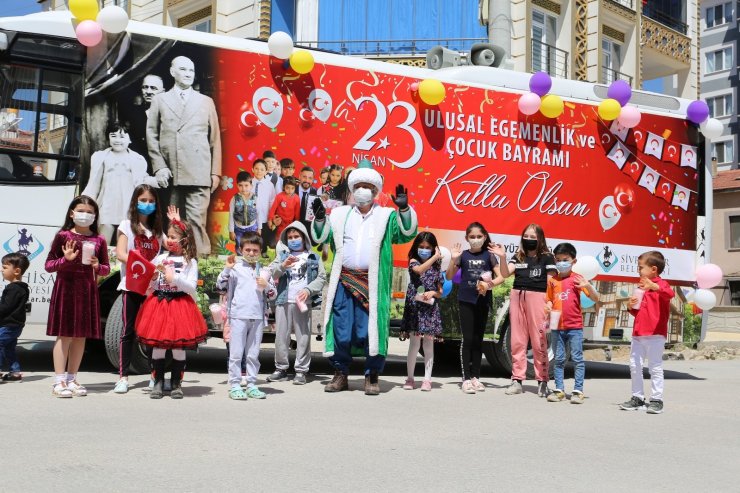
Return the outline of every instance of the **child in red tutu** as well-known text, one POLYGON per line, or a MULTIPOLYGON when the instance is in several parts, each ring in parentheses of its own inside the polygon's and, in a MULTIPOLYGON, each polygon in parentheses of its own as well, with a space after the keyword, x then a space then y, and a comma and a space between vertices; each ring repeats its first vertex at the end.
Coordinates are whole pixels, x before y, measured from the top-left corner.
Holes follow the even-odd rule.
POLYGON ((154 387, 149 395, 151 399, 161 399, 163 395, 163 387, 165 375, 165 357, 167 348, 172 350, 171 392, 170 396, 174 399, 183 399, 181 383, 185 368, 186 349, 193 349, 207 338, 207 326, 194 300, 198 278, 198 269, 196 257, 196 247, 192 227, 174 218, 168 228, 166 245, 169 252, 156 256, 152 263, 158 267, 151 284, 151 293, 143 303, 136 320, 136 329, 139 341, 143 344, 152 347, 152 364, 154 371, 154 387))

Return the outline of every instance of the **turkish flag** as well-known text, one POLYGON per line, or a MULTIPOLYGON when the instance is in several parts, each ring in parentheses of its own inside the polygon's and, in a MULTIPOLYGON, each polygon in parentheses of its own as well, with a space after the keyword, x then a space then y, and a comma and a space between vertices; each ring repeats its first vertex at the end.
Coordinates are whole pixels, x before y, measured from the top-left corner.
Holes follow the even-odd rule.
POLYGON ((134 292, 142 295, 146 295, 148 289, 152 278, 156 270, 154 265, 145 258, 135 249, 129 251, 128 256, 128 260, 126 264, 126 290, 134 292))
POLYGON ((670 204, 672 202, 674 191, 674 185, 670 182, 662 178, 656 189, 655 194, 663 199, 670 204))
POLYGON ((640 179, 644 166, 638 161, 633 161, 626 164, 622 169, 623 173, 629 175, 637 183, 640 179))

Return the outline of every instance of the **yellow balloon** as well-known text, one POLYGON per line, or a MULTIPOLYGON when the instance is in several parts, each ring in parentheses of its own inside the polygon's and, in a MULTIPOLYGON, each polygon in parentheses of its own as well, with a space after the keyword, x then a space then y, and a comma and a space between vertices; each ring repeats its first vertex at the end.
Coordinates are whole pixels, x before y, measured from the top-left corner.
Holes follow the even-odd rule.
POLYGON ((314 65, 314 59, 311 53, 305 50, 296 50, 290 55, 289 62, 292 69, 296 72, 300 74, 304 74, 308 73, 313 69, 314 65))
POLYGON ((540 111, 543 115, 549 118, 557 118, 562 114, 564 109, 564 105, 563 101, 558 95, 549 94, 544 96, 541 100, 540 111))
POLYGON ((425 79, 419 84, 418 93, 423 102, 431 106, 435 106, 442 102, 445 98, 446 93, 444 85, 440 81, 433 79, 425 79))
POLYGON ((615 99, 604 99, 599 105, 598 110, 599 116, 604 120, 609 120, 609 121, 617 119, 620 115, 621 111, 621 106, 619 102, 615 99))
POLYGON ((95 20, 99 11, 98 2, 95 0, 69 0, 69 9, 73 15, 78 21, 89 20, 95 20))

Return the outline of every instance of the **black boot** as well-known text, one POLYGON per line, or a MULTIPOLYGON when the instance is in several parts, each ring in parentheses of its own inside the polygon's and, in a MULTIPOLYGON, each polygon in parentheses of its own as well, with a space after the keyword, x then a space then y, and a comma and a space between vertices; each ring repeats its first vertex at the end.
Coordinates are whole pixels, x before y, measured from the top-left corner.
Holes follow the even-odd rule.
POLYGON ((154 386, 150 394, 150 399, 161 399, 163 396, 163 390, 165 375, 165 359, 153 359, 152 363, 154 379, 154 386))
POLYGON ((185 361, 179 361, 172 359, 171 380, 171 390, 170 397, 173 399, 182 399, 184 396, 181 385, 181 382, 184 374, 185 366, 185 361))

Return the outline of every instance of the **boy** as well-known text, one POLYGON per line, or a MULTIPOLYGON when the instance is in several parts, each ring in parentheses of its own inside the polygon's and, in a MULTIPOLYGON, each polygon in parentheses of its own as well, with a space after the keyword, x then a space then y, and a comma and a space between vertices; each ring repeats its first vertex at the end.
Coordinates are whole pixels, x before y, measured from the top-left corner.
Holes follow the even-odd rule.
POLYGON ((659 414, 663 412, 663 380, 662 355, 667 335, 671 300, 674 296, 674 292, 665 280, 659 277, 665 266, 665 257, 659 251, 648 251, 638 256, 638 266, 640 278, 638 285, 644 292, 639 308, 635 309, 638 300, 634 295, 629 298, 629 312, 635 317, 631 344, 630 369, 632 384, 632 398, 619 406, 623 410, 633 410, 644 409, 645 405, 643 385, 643 362, 647 356, 651 383, 651 397, 646 411, 650 414, 659 414))
POLYGON ((0 369, 7 367, 9 372, 2 376, 2 381, 22 381, 22 375, 16 352, 17 341, 25 324, 26 318, 26 306, 28 302, 30 291, 28 285, 21 280, 23 275, 29 266, 29 261, 25 255, 17 252, 2 256, 2 274, 4 281, 8 283, 3 290, 0 299, 0 369))
POLYGON ((270 179, 266 176, 267 168, 266 162, 262 159, 258 159, 253 162, 252 169, 254 178, 252 182, 256 199, 259 228, 258 229, 263 239, 263 245, 262 250, 263 256, 266 256, 267 245, 271 242, 271 231, 268 226, 268 215, 276 195, 276 190, 270 179))
POLYGON ((241 258, 232 255, 227 258, 224 270, 218 276, 216 285, 218 289, 227 291, 227 310, 231 331, 231 337, 229 347, 229 398, 237 400, 244 400, 248 398, 263 399, 267 396, 256 385, 257 376, 260 367, 259 354, 263 331, 267 316, 267 303, 269 298, 275 295, 274 286, 269 285, 270 272, 259 264, 262 241, 261 237, 255 233, 247 233, 241 238, 240 247, 241 258), (241 377, 241 361, 246 348, 247 358, 247 391, 242 390, 240 383, 241 377))
POLYGON ((566 360, 566 344, 570 347, 571 358, 575 367, 575 380, 574 389, 570 399, 571 404, 582 404, 584 400, 583 388, 585 373, 585 364, 583 358, 583 321, 580 303, 581 292, 585 290, 588 297, 595 301, 599 301, 599 296, 595 289, 581 276, 571 273, 572 267, 577 261, 576 257, 577 253, 575 247, 569 243, 562 243, 557 245, 553 251, 558 273, 557 277, 548 279, 546 311, 560 311, 560 319, 557 327, 551 327, 553 344, 555 351, 555 365, 554 372, 556 389, 546 398, 550 402, 562 402, 566 397, 564 390, 564 368, 566 360))
POLYGON ((231 199, 229 206, 229 236, 232 241, 235 241, 236 245, 240 245, 241 237, 247 232, 255 232, 259 233, 260 224, 258 220, 257 206, 256 199, 252 192, 252 177, 247 171, 240 171, 236 177, 238 193, 231 199))
POLYGON ((291 333, 295 332, 297 345, 294 367, 295 373, 293 384, 304 385, 311 360, 310 344, 311 334, 311 308, 313 299, 320 295, 327 279, 323 263, 316 252, 310 250, 311 245, 307 230, 300 221, 293 221, 283 232, 279 240, 288 248, 281 251, 271 265, 274 278, 278 279, 276 307, 275 370, 266 380, 274 382, 288 380, 287 371, 289 367, 289 346, 291 333))
POLYGON ((263 152, 262 158, 266 164, 266 175, 271 181, 273 185, 277 189, 281 189, 279 168, 280 166, 274 152, 269 150, 263 152))
POLYGON ((293 177, 285 177, 283 184, 283 191, 276 196, 269 213, 269 228, 275 230, 275 238, 279 238, 287 225, 300 219, 300 200, 295 192, 296 190, 296 179, 293 177))

